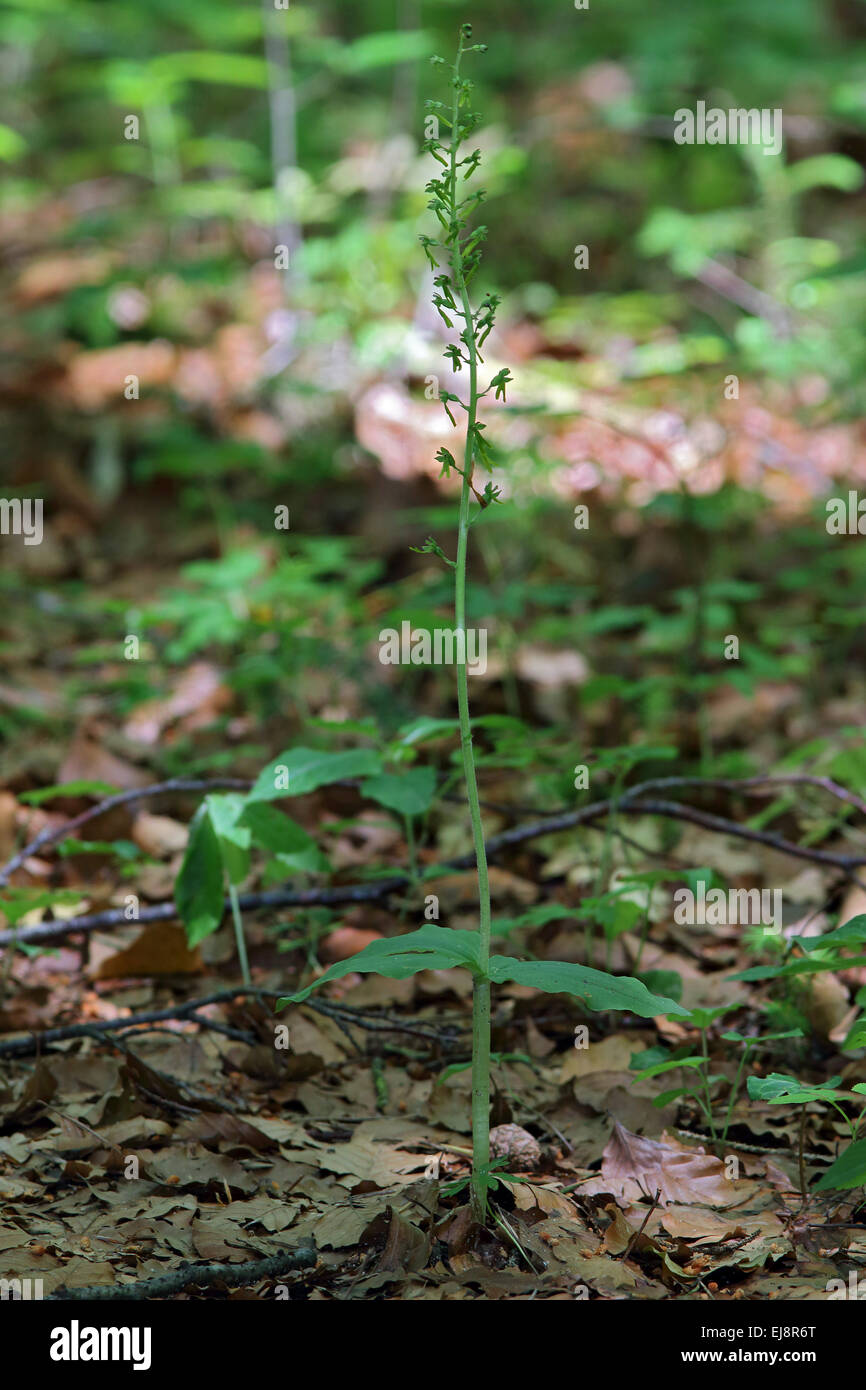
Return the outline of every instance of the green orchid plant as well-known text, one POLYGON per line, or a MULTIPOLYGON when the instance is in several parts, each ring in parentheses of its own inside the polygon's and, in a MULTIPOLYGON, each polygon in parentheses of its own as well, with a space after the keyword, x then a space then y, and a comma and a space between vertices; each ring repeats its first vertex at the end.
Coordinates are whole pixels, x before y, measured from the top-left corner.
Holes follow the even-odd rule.
POLYGON ((472 1113, 472 1208, 476 1220, 485 1221, 492 1181, 489 1134, 491 1035, 491 991, 494 986, 515 983, 554 993, 570 993, 592 1011, 622 1010, 643 1017, 687 1012, 671 999, 653 994, 639 979, 619 977, 578 964, 521 960, 491 953, 491 904, 486 853, 472 741, 465 648, 468 544, 471 525, 480 513, 499 498, 499 490, 488 481, 480 492, 475 483, 475 468, 491 469, 495 460, 478 416, 480 401, 491 393, 503 400, 511 373, 502 368, 481 391, 478 370, 483 366, 482 347, 494 325, 498 296, 489 293, 474 308, 468 288, 479 266, 485 227, 471 227, 470 218, 484 198, 483 189, 463 195, 465 184, 479 167, 480 151, 462 155, 463 142, 479 124, 481 116, 468 108, 473 84, 460 73, 464 54, 484 51, 482 45, 470 45, 471 25, 462 25, 455 62, 450 67, 451 103, 427 102, 435 127, 444 126, 450 134, 444 141, 433 135, 423 146, 442 169, 427 185, 430 209, 438 222, 438 239, 425 234, 420 240, 434 272, 434 305, 448 328, 460 327, 445 354, 454 372, 467 372, 466 401, 444 389, 439 396, 452 424, 456 427, 455 408, 464 411, 467 423, 461 465, 446 448, 438 456, 444 474, 458 473, 462 481, 457 527, 456 561, 449 560, 439 544, 430 538, 421 549, 440 557, 455 571, 454 610, 456 631, 464 637, 456 669, 462 763, 477 867, 479 918, 478 930, 457 930, 430 923, 399 937, 375 941, 357 954, 328 968, 313 984, 279 1000, 277 1008, 305 1000, 313 990, 350 973, 374 973, 400 980, 425 970, 461 968, 470 971, 473 982, 472 1113))

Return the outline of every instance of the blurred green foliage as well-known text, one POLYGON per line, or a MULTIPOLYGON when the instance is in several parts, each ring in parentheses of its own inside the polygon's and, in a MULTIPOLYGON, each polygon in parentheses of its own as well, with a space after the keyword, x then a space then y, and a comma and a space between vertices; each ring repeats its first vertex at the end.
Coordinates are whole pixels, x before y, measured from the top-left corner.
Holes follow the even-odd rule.
MULTIPOLYGON (((105 310, 106 293, 117 279, 145 282, 157 264, 194 289, 223 285, 225 266, 197 255, 172 264, 179 232, 217 220, 235 229, 239 257, 245 221, 269 222, 289 210, 305 234, 300 263, 319 336, 360 331, 409 307, 420 277, 414 237, 424 201, 416 163, 423 134, 424 59, 444 45, 468 13, 490 50, 479 80, 491 224, 486 276, 517 295, 528 286, 561 322, 563 295, 579 295, 579 317, 616 319, 618 295, 645 316, 644 296, 679 290, 668 324, 682 339, 677 347, 647 323, 636 373, 674 372, 730 354, 750 369, 785 375, 822 368, 842 387, 863 378, 864 266, 862 165, 866 144, 866 8, 861 0, 788 0, 784 5, 756 6, 749 0, 696 0, 648 5, 631 0, 578 12, 563 0, 460 4, 447 0, 373 0, 363 6, 297 4, 270 13, 278 49, 289 58, 297 128, 297 168, 278 196, 274 190, 263 9, 252 0, 156 0, 145 8, 100 0, 1 0, 0 29, 6 75, 0 136, 7 208, 39 207, 47 192, 77 189, 63 235, 68 244, 117 246, 124 262, 102 285, 72 291, 54 324, 94 347, 124 337, 105 310), (734 106, 782 108, 787 147, 777 160, 745 147, 676 146, 670 137, 674 111, 699 99, 734 106), (769 321, 734 301, 692 291, 704 258, 733 257, 748 283, 796 314, 796 332, 780 339, 769 321), (576 286, 571 249, 577 241, 592 246, 591 264, 576 286), (141 218, 158 217, 166 236, 144 238, 141 218), (142 123, 139 140, 123 139, 123 121, 132 114, 142 123)), ((152 298, 151 333, 168 331, 152 298)))

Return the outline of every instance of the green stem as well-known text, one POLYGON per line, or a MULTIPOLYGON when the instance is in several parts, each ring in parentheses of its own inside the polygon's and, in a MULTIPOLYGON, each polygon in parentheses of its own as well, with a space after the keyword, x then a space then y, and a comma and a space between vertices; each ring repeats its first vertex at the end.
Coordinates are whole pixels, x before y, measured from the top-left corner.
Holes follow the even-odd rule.
POLYGON ((404 815, 404 822, 409 862, 409 875, 413 890, 417 887, 419 875, 417 845, 412 815, 404 815))
MULTIPOLYGON (((469 396, 458 528, 458 541, 455 576, 455 626, 458 634, 457 693, 462 757, 478 875, 480 944, 479 953, 480 975, 475 977, 473 996, 472 1120, 473 1156, 471 1185, 473 1216, 481 1222, 486 1216, 490 1155, 489 1128, 490 1090, 490 1030, 491 996, 489 979, 485 978, 490 955, 491 913, 488 870, 472 742, 466 660, 466 580, 474 437, 478 402, 477 369, 478 365, 477 346, 473 316, 465 279, 459 237, 455 234, 451 242, 451 273, 460 298, 465 328, 465 342, 469 358, 469 396)), ((457 83, 462 45, 462 37, 455 67, 455 80, 449 174, 452 211, 457 206, 456 167, 459 145, 459 91, 457 83)))
POLYGON ((236 886, 229 879, 228 884, 228 892, 230 900, 236 940, 238 956, 241 968, 243 983, 248 987, 251 983, 251 978, 249 968, 246 945, 236 886))
POLYGON ((713 1142, 717 1143, 718 1137, 713 1118, 712 1101, 709 1078, 709 1057, 707 1035, 707 1029, 701 1029, 702 1053, 705 1065, 701 1070, 702 1078, 706 1100, 706 1114, 713 1142))
MULTIPOLYGON (((605 822, 604 835, 598 871, 595 882, 595 894, 598 898, 604 893, 609 876, 612 857, 612 846, 613 836, 617 828, 617 807, 627 773, 624 768, 615 777, 611 794, 609 814, 605 822)), ((591 966, 594 949, 594 933, 589 919, 585 928, 584 943, 586 963, 591 966)), ((610 969, 611 942, 608 937, 605 948, 605 969, 610 969)))
POLYGON ((852 1121, 841 1106, 832 1100, 830 1103, 838 1112, 848 1127, 852 1142, 856 1137, 857 1127, 859 1122, 852 1121))
POLYGON ((647 892, 647 904, 643 922, 637 955, 633 967, 633 972, 636 976, 639 973, 641 961, 650 928, 650 919, 651 897, 652 889, 648 885, 647 892))
POLYGON ((748 1043, 744 1048, 731 1090, 727 1107, 724 1126, 722 1133, 722 1142, 726 1144, 734 1106, 738 1094, 743 1072, 749 1053, 748 1043))

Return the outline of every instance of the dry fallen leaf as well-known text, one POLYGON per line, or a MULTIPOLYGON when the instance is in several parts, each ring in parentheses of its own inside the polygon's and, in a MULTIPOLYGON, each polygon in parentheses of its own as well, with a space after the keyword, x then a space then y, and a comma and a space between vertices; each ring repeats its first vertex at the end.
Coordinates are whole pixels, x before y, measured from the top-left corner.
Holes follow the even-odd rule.
POLYGON ((57 784, 61 784, 79 781, 97 781, 106 783, 122 790, 132 790, 143 786, 152 780, 147 773, 113 754, 97 740, 96 729, 82 728, 77 731, 56 775, 57 784))
POLYGON ((322 943, 321 951, 322 959, 329 963, 345 960, 357 954, 374 941, 382 938, 382 934, 374 930, 365 930, 346 926, 342 926, 329 933, 322 943))
POLYGON ((603 1154, 601 1176, 581 1184, 580 1193, 609 1193, 627 1202, 637 1201, 644 1197, 653 1198, 658 1190, 660 1206, 675 1202, 684 1204, 701 1203, 713 1206, 728 1206, 738 1197, 735 1184, 725 1176, 725 1163, 700 1148, 688 1148, 672 1140, 656 1141, 634 1134, 615 1121, 613 1132, 603 1154))
POLYGON ((222 684, 221 673, 209 663, 201 661, 193 663, 182 672, 170 694, 165 698, 146 701, 135 710, 124 727, 124 736, 136 742, 147 745, 155 745, 164 729, 182 719, 185 732, 213 721, 230 700, 229 690, 222 684))
POLYGON ((136 815, 132 829, 132 840, 147 854, 158 859, 181 853, 186 849, 189 835, 188 826, 169 817, 142 811, 136 815))
POLYGON ((582 1048, 572 1047, 564 1058, 559 1077, 560 1083, 565 1083, 572 1079, 583 1077, 598 1072, 628 1073, 631 1057, 638 1048, 633 1037, 622 1034, 615 1034, 582 1048))
POLYGON ((147 927, 129 947, 103 961, 95 972, 95 978, 99 980, 135 976, 194 974, 202 972, 203 964, 199 947, 189 950, 183 929, 170 923, 157 923, 147 927))

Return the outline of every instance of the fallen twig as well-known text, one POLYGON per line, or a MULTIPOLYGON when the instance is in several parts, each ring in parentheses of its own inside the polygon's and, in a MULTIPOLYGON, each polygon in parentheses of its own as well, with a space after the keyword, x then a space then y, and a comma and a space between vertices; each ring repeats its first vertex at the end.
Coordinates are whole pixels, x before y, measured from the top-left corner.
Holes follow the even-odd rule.
POLYGON ((621 1257, 623 1263, 627 1260, 633 1247, 644 1231, 660 1200, 661 1194, 661 1190, 659 1187, 656 1191, 651 1204, 645 1215, 640 1227, 633 1232, 621 1257))
POLYGON ((38 852, 66 838, 86 824, 113 809, 167 792, 189 792, 223 790, 248 790, 252 784, 248 779, 226 778, 202 779, 187 779, 177 778, 117 793, 101 801, 60 826, 46 827, 28 844, 15 854, 0 871, 0 888, 6 885, 12 873, 38 852))
MULTIPOLYGON (((866 864, 866 854, 847 855, 796 844, 770 832, 758 830, 677 801, 642 799, 647 791, 673 784, 673 779, 657 779, 625 790, 618 798, 611 798, 505 831, 486 841, 489 858, 511 847, 548 834, 558 833, 612 815, 659 815, 696 824, 715 832, 760 843, 788 856, 839 868, 851 879, 856 868, 866 864)), ((367 883, 306 890, 278 889, 239 896, 239 904, 242 912, 267 907, 296 907, 377 901, 410 886, 409 874, 401 871, 392 877, 367 883)), ((0 946, 35 943, 130 922, 124 909, 117 908, 81 917, 0 932, 0 946)), ((173 901, 142 908, 134 920, 142 924, 177 919, 177 909, 173 901)), ((470 852, 439 865, 443 873, 463 870, 474 865, 474 854, 470 852)), ((815 779, 816 786, 835 787, 828 779, 815 779)), ((230 900, 224 899, 224 912, 230 911, 230 900)), ((756 779, 756 783, 765 784, 771 779, 756 779)), ((743 784, 728 783, 733 789, 743 784)))
POLYGON ((46 1301, 136 1300, 163 1297, 180 1292, 191 1285, 205 1287, 221 1282, 232 1288, 247 1285, 294 1270, 313 1268, 317 1261, 315 1241, 300 1241, 296 1247, 262 1259, 236 1264, 181 1265, 174 1271, 148 1279, 113 1285, 95 1285, 69 1288, 61 1287, 47 1297, 46 1301))
MULTIPOLYGON (((93 1038, 99 1041, 109 1041, 105 1035, 137 1030, 147 1030, 148 1026, 183 1019, 233 1035, 238 1030, 230 1030, 200 1016, 200 1010, 209 1005, 228 1002, 246 996, 276 1000, 282 991, 242 986, 223 990, 203 997, 178 1002, 161 1009, 148 1011, 98 1023, 84 1023, 32 1032, 23 1037, 0 1040, 0 1057, 8 1058, 30 1056, 56 1044, 81 1038, 93 1038)), ((455 1023, 444 1030, 415 1021, 410 1023, 386 1014, 369 1016, 361 1009, 334 1001, 309 999, 304 1006, 324 1015, 370 1031, 401 1032, 419 1036, 430 1042, 450 1042, 462 1030, 455 1023)))

